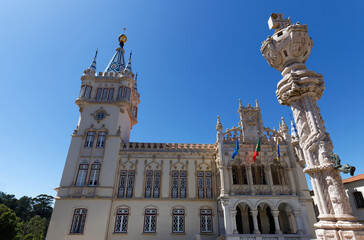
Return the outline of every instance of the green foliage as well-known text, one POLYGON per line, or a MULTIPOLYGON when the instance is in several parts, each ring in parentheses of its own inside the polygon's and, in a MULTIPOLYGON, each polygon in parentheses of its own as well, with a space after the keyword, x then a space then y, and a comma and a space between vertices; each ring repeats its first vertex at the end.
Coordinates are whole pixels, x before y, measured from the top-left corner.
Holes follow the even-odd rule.
POLYGON ((1 239, 6 240, 13 240, 16 235, 16 227, 18 222, 18 218, 17 218, 15 213, 9 208, 3 204, 0 204, 0 233, 1 239))
POLYGON ((53 209, 52 207, 53 203, 53 197, 48 195, 42 194, 34 198, 23 196, 18 200, 12 195, 0 192, 0 232, 1 240, 11 240, 15 239, 20 240, 41 240, 45 239, 48 226, 53 209))

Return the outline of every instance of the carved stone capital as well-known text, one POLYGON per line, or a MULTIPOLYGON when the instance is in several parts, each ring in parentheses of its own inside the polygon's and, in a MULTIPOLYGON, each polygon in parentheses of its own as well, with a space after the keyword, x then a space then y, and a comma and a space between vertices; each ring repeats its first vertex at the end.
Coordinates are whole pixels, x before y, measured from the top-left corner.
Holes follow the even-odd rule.
POLYGON ((251 213, 253 217, 257 217, 258 215, 258 210, 250 210, 251 213))
POLYGON ((296 101, 305 96, 312 96, 316 101, 320 99, 324 91, 325 87, 322 75, 310 70, 308 70, 304 64, 292 64, 285 68, 282 74, 284 76, 282 80, 278 83, 276 92, 277 98, 280 104, 290 106, 292 101, 296 101))

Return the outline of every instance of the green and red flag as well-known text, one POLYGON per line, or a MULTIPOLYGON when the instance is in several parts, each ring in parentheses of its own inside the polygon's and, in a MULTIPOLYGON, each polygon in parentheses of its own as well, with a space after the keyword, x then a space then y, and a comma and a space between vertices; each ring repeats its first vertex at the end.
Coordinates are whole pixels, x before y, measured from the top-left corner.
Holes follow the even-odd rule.
POLYGON ((254 163, 255 161, 257 156, 259 156, 260 148, 260 138, 259 138, 254 152, 253 157, 254 163))

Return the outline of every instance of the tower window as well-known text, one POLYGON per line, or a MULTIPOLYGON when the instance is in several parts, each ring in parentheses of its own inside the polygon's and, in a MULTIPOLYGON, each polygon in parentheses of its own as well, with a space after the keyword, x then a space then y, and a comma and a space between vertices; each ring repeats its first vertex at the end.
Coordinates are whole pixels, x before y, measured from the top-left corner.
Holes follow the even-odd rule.
POLYGON ((127 87, 124 87, 124 92, 123 97, 128 100, 130 100, 131 89, 127 87))
POLYGON ((123 92, 123 87, 121 87, 119 88, 118 97, 116 98, 121 99, 122 98, 123 92))
POLYGON ((353 193, 357 207, 358 208, 364 208, 364 201, 363 197, 362 192, 356 191, 358 192, 353 192, 353 193))
POLYGON ((172 171, 172 198, 186 198, 186 188, 187 182, 186 175, 186 171, 172 171))
POLYGON ((89 181, 89 186, 97 186, 99 184, 99 180, 101 164, 93 164, 91 167, 91 171, 89 181))
POLYGON ((102 131, 98 133, 98 137, 96 147, 99 148, 104 148, 105 144, 106 136, 106 131, 102 131))
POLYGON ((79 167, 78 174, 77 172, 76 184, 74 185, 79 186, 84 186, 85 184, 87 174, 88 170, 88 164, 80 164, 79 167))
POLYGON ((75 209, 74 212, 70 233, 83 233, 86 217, 87 213, 87 209, 81 208, 77 209, 75 209))
POLYGON ((137 117, 137 108, 135 105, 133 108, 133 115, 136 119, 137 117))
POLYGON ((146 174, 145 193, 145 198, 151 198, 153 195, 153 198, 159 198, 160 188, 160 183, 161 171, 159 170, 151 171, 153 170, 148 170, 147 172, 146 170, 146 174))
POLYGON ((198 186, 198 198, 212 198, 212 181, 211 172, 209 171, 199 171, 198 174, 198 180, 197 178, 198 186))
POLYGON ((122 170, 120 174, 119 190, 118 195, 119 198, 132 198, 133 194, 133 188, 135 176, 135 171, 133 170, 128 170, 130 171, 124 170, 122 170))
POLYGON ((143 232, 146 233, 154 233, 156 232, 157 214, 157 209, 146 209, 145 211, 144 228, 143 232))
POLYGON ((122 208, 124 209, 117 209, 117 213, 115 223, 115 228, 114 232, 117 233, 127 233, 127 227, 128 221, 129 209, 128 209, 122 208))
POLYGON ((79 97, 82 97, 84 94, 86 86, 84 84, 82 87, 81 85, 81 89, 80 92, 79 97))
POLYGON ((98 100, 102 99, 101 98, 102 92, 102 88, 98 88, 97 91, 95 99, 98 100))
POLYGON ((94 131, 89 131, 90 132, 87 132, 86 140, 85 142, 85 146, 83 147, 89 148, 93 147, 93 145, 95 133, 94 131))
POLYGON ((173 209, 172 214, 173 212, 172 221, 172 232, 175 233, 184 233, 184 221, 185 213, 184 209, 173 209))
POLYGON ((90 98, 91 93, 92 89, 92 87, 90 86, 86 86, 86 88, 84 96, 86 98, 90 98))
POLYGON ((102 100, 106 100, 107 99, 108 89, 109 88, 105 88, 103 89, 102 100))
POLYGON ((213 225, 212 214, 212 210, 210 209, 201 209, 200 212, 200 232, 203 233, 212 233, 213 231, 213 225))
POLYGON ((114 88, 110 88, 109 91, 108 96, 108 100, 113 100, 113 98, 114 88))

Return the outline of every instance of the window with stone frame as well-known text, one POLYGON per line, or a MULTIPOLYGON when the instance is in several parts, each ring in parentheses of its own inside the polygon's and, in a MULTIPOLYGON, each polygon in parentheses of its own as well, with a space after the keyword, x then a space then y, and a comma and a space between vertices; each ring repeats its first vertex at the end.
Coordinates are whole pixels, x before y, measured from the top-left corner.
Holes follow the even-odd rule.
POLYGON ((135 170, 121 170, 120 175, 119 183, 118 198, 132 198, 133 194, 134 183, 135 177, 135 170))
POLYGON ((271 165, 270 165, 272 177, 273 183, 273 185, 287 185, 288 183, 286 177, 286 173, 284 167, 279 164, 273 164, 271 165))
POLYGON ((129 209, 125 208, 119 208, 116 213, 115 226, 114 232, 117 233, 127 233, 128 220, 129 214, 129 209))
POLYGON ((252 173, 253 183, 255 185, 266 185, 266 178, 264 165, 252 165, 251 169, 252 173))
POLYGON ((130 100, 131 89, 128 87, 124 87, 123 99, 124 98, 128 100, 130 100))
POLYGON ((75 209, 74 211, 71 228, 70 231, 71 234, 75 234, 77 233, 82 234, 84 229, 87 212, 87 209, 83 208, 77 208, 79 209, 75 209))
POLYGON ((174 198, 186 198, 187 179, 186 177, 187 173, 186 171, 172 171, 172 186, 171 197, 174 198))
POLYGON ((121 99, 123 96, 123 87, 122 85, 119 89, 119 90, 118 94, 117 99, 121 99))
POLYGON ((92 164, 91 169, 89 180, 89 186, 95 186, 99 185, 99 180, 101 165, 99 162, 94 162, 96 163, 92 164))
POLYGON ((108 88, 104 88, 103 91, 101 100, 103 100, 103 101, 107 99, 108 93, 108 88))
POLYGON ((133 115, 136 119, 137 117, 137 107, 135 106, 133 106, 133 115))
POLYGON ((86 164, 80 164, 79 167, 77 175, 76 180, 75 186, 84 186, 85 184, 88 171, 88 166, 90 165, 86 164))
POLYGON ((198 192, 198 198, 212 198, 212 175, 211 171, 198 171, 197 174, 198 192))
POLYGON ((146 233, 154 233, 156 232, 157 218, 157 209, 145 209, 144 222, 143 232, 146 233))
POLYGON ((200 232, 203 233, 212 233, 213 231, 213 225, 212 210, 210 209, 201 209, 200 212, 200 232))
POLYGON ((96 100, 100 100, 102 95, 102 88, 97 88, 97 90, 95 98, 96 100))
POLYGON ((364 208, 364 201, 363 197, 362 192, 356 191, 358 192, 353 192, 353 193, 357 207, 358 208, 364 208))
POLYGON ((98 148, 104 148, 106 139, 106 131, 100 131, 98 134, 98 136, 96 146, 98 148))
POLYGON ((172 212, 172 232, 175 233, 184 233, 185 231, 185 210, 183 209, 173 209, 172 212))
POLYGON ((151 197, 155 198, 159 198, 160 192, 161 173, 161 171, 159 170, 154 170, 156 171, 151 170, 147 170, 146 172, 145 183, 145 198, 151 198, 151 197))
POLYGON ((92 148, 93 146, 95 134, 95 131, 88 131, 87 133, 84 147, 87 148, 92 148))
POLYGON ((113 100, 114 88, 109 88, 108 97, 107 99, 109 100, 113 100))
POLYGON ((244 185, 248 184, 247 177, 246 169, 245 165, 243 165, 239 167, 237 166, 232 166, 232 172, 233 184, 240 185, 244 185))
POLYGON ((86 86, 86 89, 84 95, 85 98, 90 98, 91 94, 92 88, 91 86, 86 86))

